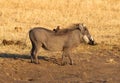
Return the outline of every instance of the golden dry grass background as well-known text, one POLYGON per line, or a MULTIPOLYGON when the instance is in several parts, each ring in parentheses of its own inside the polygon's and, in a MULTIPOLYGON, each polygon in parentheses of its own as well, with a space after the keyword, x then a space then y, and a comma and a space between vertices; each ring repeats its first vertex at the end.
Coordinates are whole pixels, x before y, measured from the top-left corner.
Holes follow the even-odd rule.
MULTIPOLYGON (((113 45, 119 45, 120 39, 120 1, 118 0, 0 0, 0 41, 4 40, 2 39, 13 40, 19 40, 24 41, 27 37, 27 41, 28 45, 30 43, 27 35, 28 35, 28 31, 32 28, 38 26, 46 27, 47 28, 52 29, 59 25, 60 26, 64 28, 65 27, 70 24, 75 23, 83 23, 87 26, 90 31, 91 35, 93 35, 94 39, 99 43, 103 43, 113 45), (21 30, 16 31, 15 28, 15 27, 22 28, 21 30)), ((7 47, 0 47, 3 49, 7 49, 9 47, 5 46, 7 47)), ((17 47, 13 47, 11 48, 15 48, 17 47)), ((15 52, 17 50, 16 48, 15 52)))

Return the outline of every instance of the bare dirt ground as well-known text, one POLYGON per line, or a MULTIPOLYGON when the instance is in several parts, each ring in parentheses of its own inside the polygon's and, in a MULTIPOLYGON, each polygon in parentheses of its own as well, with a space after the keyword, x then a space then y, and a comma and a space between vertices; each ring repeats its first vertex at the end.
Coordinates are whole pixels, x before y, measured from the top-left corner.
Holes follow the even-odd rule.
POLYGON ((24 55, 17 54, 1 53, 0 56, 0 83, 42 83, 119 83, 120 81, 120 47, 116 46, 117 45, 111 46, 111 49, 103 48, 104 45, 98 45, 96 46, 84 46, 86 49, 87 47, 86 52, 82 51, 83 52, 73 52, 73 54, 72 58, 74 62, 74 65, 69 65, 61 66, 58 64, 60 60, 60 54, 62 53, 56 53, 48 52, 48 55, 40 56, 39 55, 40 64, 34 64, 30 63, 30 58, 29 54, 22 54, 24 55), (100 46, 99 50, 95 48, 99 47, 100 46), (48 56, 49 55, 51 56, 48 56))

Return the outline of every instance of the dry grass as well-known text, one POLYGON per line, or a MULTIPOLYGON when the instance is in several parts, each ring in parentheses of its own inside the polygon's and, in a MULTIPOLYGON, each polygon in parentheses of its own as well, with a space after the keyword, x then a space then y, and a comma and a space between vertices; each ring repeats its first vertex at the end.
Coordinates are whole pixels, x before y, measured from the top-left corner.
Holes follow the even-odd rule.
MULTIPOLYGON (((0 41, 4 40, 2 39, 15 40, 20 40, 24 41, 27 37, 27 41, 28 45, 30 43, 28 37, 25 36, 28 35, 28 31, 33 27, 38 26, 42 26, 47 28, 52 29, 59 25, 60 26, 64 27, 72 23, 83 23, 87 25, 91 33, 94 37, 97 42, 111 45, 119 45, 120 39, 120 1, 118 0, 73 0, 20 0, 0 0, 0 41), (21 27, 21 30, 15 30, 15 27, 21 27)), ((4 49, 2 50, 7 50, 11 48, 7 47, 3 47, 1 46, 0 48, 4 49)))

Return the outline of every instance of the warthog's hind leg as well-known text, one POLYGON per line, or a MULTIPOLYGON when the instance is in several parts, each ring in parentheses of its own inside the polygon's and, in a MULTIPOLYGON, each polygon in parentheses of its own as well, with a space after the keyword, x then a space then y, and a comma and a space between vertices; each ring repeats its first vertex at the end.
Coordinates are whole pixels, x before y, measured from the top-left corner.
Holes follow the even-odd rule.
POLYGON ((33 53, 31 53, 31 63, 35 62, 34 61, 33 53))
POLYGON ((32 41, 32 45, 31 54, 31 63, 33 63, 35 58, 34 59, 34 54, 35 46, 33 42, 32 41))
POLYGON ((34 54, 35 62, 33 63, 38 64, 39 64, 38 55, 39 48, 38 50, 36 47, 35 52, 35 56, 34 54))
POLYGON ((32 44, 31 55, 31 63, 39 64, 37 63, 39 63, 38 56, 39 50, 41 46, 41 44, 37 45, 39 44, 34 45, 36 44, 32 44))

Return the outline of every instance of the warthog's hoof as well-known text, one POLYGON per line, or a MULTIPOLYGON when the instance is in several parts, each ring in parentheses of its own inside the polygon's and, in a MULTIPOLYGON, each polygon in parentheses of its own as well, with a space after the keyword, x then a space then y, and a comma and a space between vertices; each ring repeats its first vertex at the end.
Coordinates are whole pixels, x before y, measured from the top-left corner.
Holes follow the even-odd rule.
POLYGON ((71 65, 76 65, 76 63, 68 63, 71 65))
POLYGON ((68 63, 71 65, 73 65, 73 63, 68 63))
POLYGON ((61 65, 62 66, 66 65, 68 63, 66 62, 62 62, 61 65))
POLYGON ((36 64, 40 64, 40 62, 33 62, 36 64))
POLYGON ((30 63, 34 63, 35 62, 31 60, 30 63))
POLYGON ((41 63, 38 61, 30 61, 30 63, 39 64, 41 63))

